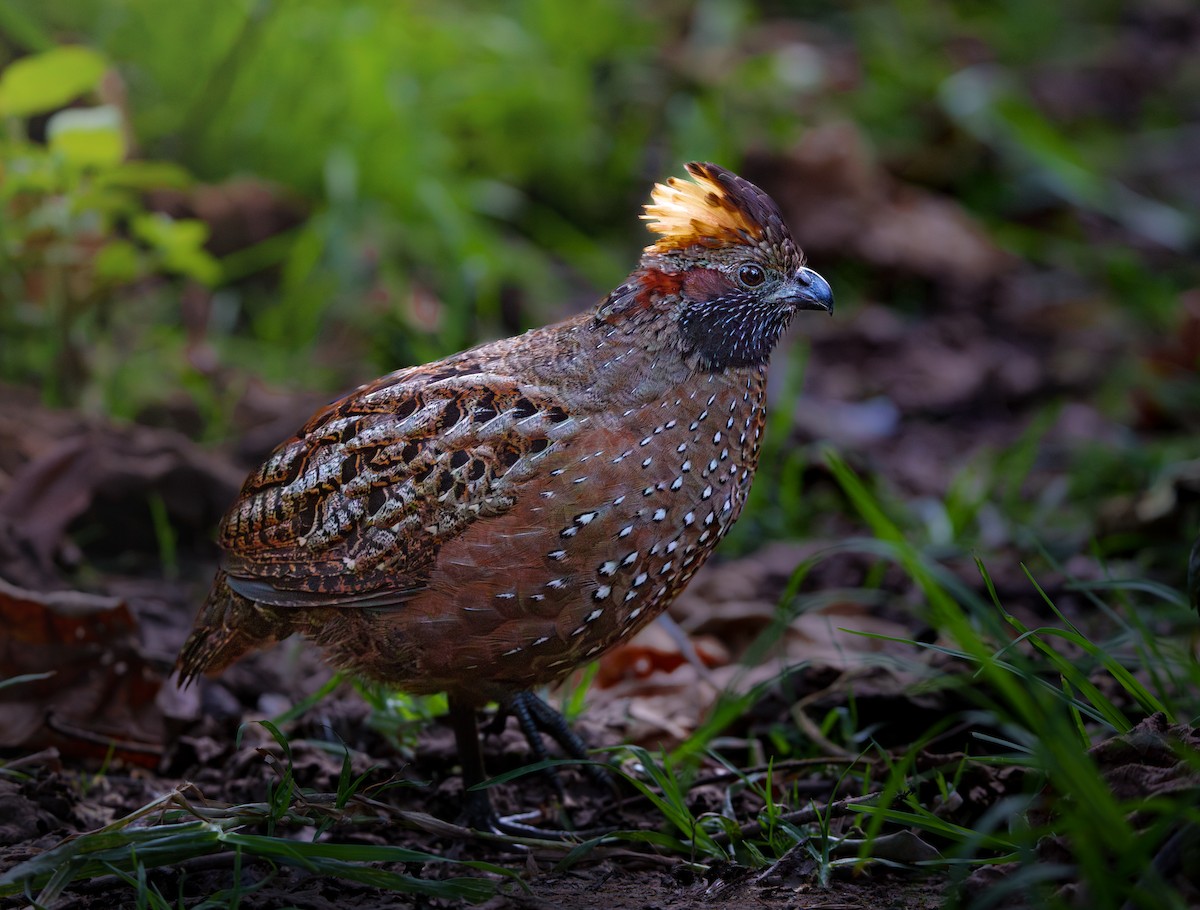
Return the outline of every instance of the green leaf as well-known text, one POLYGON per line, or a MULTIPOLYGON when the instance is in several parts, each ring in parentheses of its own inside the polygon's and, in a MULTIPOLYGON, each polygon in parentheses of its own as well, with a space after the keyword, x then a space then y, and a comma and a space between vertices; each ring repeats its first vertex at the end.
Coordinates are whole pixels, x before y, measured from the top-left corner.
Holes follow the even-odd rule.
POLYGON ((88 48, 79 46, 65 46, 17 60, 0 74, 0 116, 26 116, 54 110, 96 87, 108 67, 108 63, 102 55, 88 48))
POLYGON ((124 162, 96 177, 97 185, 124 189, 143 190, 166 188, 177 189, 185 189, 195 182, 185 168, 171 162, 134 160, 124 162))
POLYGON ((132 220, 133 233, 160 254, 163 266, 169 270, 195 279, 206 285, 214 285, 220 279, 220 264, 202 247, 208 238, 208 227, 204 222, 193 219, 174 219, 160 213, 139 216, 132 220))
POLYGON ((99 250, 94 261, 94 268, 97 278, 116 284, 126 283, 135 280, 141 273, 141 261, 137 247, 125 240, 117 239, 108 243, 99 250))
POLYGON ((496 894, 497 882, 484 878, 454 877, 443 880, 428 880, 363 865, 368 862, 396 862, 411 863, 444 862, 498 876, 516 877, 514 872, 484 861, 452 861, 445 857, 386 845, 300 843, 285 839, 224 831, 218 824, 194 821, 134 828, 129 817, 105 828, 68 840, 0 874, 0 898, 45 888, 40 899, 50 903, 69 883, 120 870, 172 866, 195 857, 208 855, 228 847, 316 872, 398 891, 447 899, 464 898, 477 903, 496 894))
POLYGON ((59 111, 50 118, 47 128, 50 150, 78 168, 109 168, 120 163, 126 155, 126 146, 119 112, 114 106, 100 106, 91 108, 76 108, 59 111))
POLYGON ((54 47, 54 41, 36 16, 18 8, 13 3, 0 4, 0 29, 11 46, 18 46, 35 51, 43 51, 54 47))

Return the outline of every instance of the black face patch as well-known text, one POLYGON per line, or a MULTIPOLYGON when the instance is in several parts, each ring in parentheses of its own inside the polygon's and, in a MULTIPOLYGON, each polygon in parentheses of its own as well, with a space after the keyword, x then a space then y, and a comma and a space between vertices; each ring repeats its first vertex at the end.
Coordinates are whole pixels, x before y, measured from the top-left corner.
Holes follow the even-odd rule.
POLYGON ((680 329, 686 352, 698 355, 705 370, 721 370, 730 366, 763 365, 792 317, 790 308, 774 305, 764 300, 762 295, 738 290, 685 306, 680 317, 680 329))

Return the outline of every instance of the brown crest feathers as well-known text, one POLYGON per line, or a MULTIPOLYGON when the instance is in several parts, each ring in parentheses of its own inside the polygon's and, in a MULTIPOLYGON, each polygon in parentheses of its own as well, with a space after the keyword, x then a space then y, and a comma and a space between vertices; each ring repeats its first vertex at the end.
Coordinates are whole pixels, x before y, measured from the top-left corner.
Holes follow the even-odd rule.
POLYGON ((646 249, 646 253, 664 253, 696 245, 712 246, 730 243, 758 243, 764 240, 778 241, 787 235, 782 218, 774 202, 756 186, 715 164, 691 162, 685 165, 692 182, 672 177, 664 184, 656 184, 651 193, 652 199, 641 216, 651 232, 661 235, 646 249))

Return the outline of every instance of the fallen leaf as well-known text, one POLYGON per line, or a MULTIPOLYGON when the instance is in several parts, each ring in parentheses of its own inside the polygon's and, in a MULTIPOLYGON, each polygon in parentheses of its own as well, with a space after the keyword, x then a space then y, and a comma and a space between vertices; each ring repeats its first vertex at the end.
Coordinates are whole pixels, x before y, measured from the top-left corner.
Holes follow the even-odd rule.
POLYGON ((134 425, 120 426, 80 419, 77 414, 65 422, 61 414, 18 401, 0 406, 0 449, 20 453, 0 466, 9 476, 0 489, 0 575, 29 584, 36 578, 39 586, 55 577, 55 559, 74 556, 67 530, 85 514, 96 513, 96 523, 105 528, 104 542, 120 541, 123 548, 157 551, 158 538, 149 504, 155 497, 162 503, 174 534, 206 539, 241 484, 242 470, 211 454, 176 432, 134 425))
POLYGON ((0 625, 6 632, 0 643, 0 682, 11 681, 0 689, 0 748, 36 749, 55 746, 66 756, 104 758, 110 752, 130 762, 152 767, 158 764, 165 736, 163 717, 156 703, 163 678, 141 654, 136 619, 123 600, 73 591, 41 593, 24 590, 0 580, 0 625))

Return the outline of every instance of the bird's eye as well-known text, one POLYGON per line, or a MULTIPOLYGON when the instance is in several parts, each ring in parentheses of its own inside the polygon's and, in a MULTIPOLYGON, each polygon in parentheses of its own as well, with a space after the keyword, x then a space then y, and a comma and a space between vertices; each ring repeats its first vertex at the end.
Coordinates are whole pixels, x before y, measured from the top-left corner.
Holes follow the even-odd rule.
POLYGON ((748 288, 752 288, 757 287, 765 281, 766 276, 764 270, 756 264, 748 263, 743 265, 738 269, 737 278, 742 285, 748 288))

